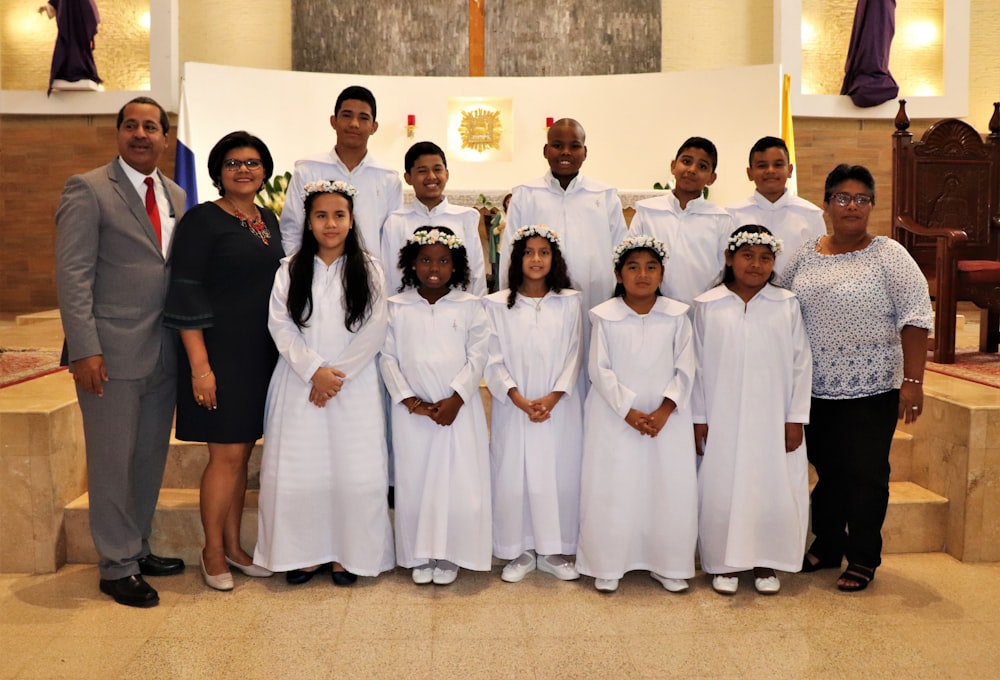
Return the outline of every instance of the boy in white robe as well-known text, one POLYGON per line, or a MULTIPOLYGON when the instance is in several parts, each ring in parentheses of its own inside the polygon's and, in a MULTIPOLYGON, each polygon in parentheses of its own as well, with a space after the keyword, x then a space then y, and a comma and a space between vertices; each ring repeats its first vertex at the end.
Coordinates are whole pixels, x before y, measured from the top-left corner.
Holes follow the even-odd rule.
POLYGON ((446 226, 465 241, 470 267, 470 293, 480 297, 486 294, 486 281, 484 257, 479 231, 481 216, 478 210, 449 203, 444 193, 449 177, 445 152, 437 145, 428 141, 415 143, 406 153, 404 160, 405 172, 403 177, 406 183, 413 187, 415 199, 412 204, 398 209, 389 214, 382 228, 381 258, 387 278, 387 286, 391 296, 399 292, 402 274, 398 267, 399 254, 407 239, 420 227, 446 226))
POLYGON ((715 145, 709 140, 701 137, 691 137, 682 144, 669 166, 676 182, 671 194, 641 201, 636 204, 636 213, 631 224, 631 234, 636 235, 650 235, 662 241, 670 253, 671 263, 666 269, 660 291, 666 296, 690 306, 695 297, 716 284, 724 264, 723 253, 728 236, 734 228, 732 218, 726 211, 704 198, 704 189, 715 181, 718 155, 715 145))
POLYGON ((368 138, 378 130, 376 102, 373 93, 361 86, 349 86, 339 94, 330 123, 336 134, 337 141, 332 150, 296 161, 287 191, 279 225, 285 254, 291 256, 300 246, 305 218, 301 196, 304 185, 323 180, 340 180, 351 184, 359 191, 355 201, 355 222, 365 249, 377 257, 380 253, 381 229, 387 215, 402 206, 402 185, 397 172, 368 153, 368 138))
POLYGON ((727 207, 734 220, 734 228, 745 225, 763 225, 784 243, 781 252, 775 257, 774 272, 776 277, 780 276, 787 258, 806 242, 815 240, 827 233, 822 210, 814 204, 791 193, 786 186, 793 173, 794 168, 790 161, 788 147, 780 137, 765 136, 757 141, 750 150, 747 178, 755 184, 755 192, 751 197, 727 207))
MULTIPOLYGON (((627 236, 628 231, 617 189, 579 173, 587 155, 586 132, 576 120, 565 118, 556 121, 549 129, 543 151, 550 168, 542 177, 514 188, 501 241, 499 289, 508 287, 507 272, 510 260, 511 238, 518 228, 532 224, 543 224, 560 233, 564 247, 563 252, 573 287, 583 294, 583 308, 587 310, 611 297, 615 287, 615 279, 608 261, 608 253, 627 236)), ((589 322, 584 319, 584 350, 589 340, 589 322)))

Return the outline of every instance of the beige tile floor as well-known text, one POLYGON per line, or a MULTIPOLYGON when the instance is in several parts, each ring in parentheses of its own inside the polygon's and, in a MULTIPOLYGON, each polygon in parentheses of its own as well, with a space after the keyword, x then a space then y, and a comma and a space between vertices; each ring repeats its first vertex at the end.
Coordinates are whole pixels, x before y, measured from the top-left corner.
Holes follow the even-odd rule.
POLYGON ((503 584, 496 566, 491 574, 464 572, 452 587, 414 586, 402 569, 342 590, 320 576, 305 586, 289 587, 281 576, 260 581, 236 575, 237 589, 227 594, 205 588, 195 567, 179 577, 151 579, 161 593, 161 606, 144 611, 120 606, 98 592, 95 566, 70 565, 51 575, 0 575, 0 678, 102 678, 288 678, 748 678, 997 678, 1000 669, 1000 564, 964 564, 944 554, 888 555, 871 588, 860 594, 841 594, 833 588, 834 572, 784 576, 782 593, 768 597, 757 595, 745 576, 735 597, 716 595, 703 575, 693 580, 689 593, 671 596, 643 572, 629 573, 616 594, 597 594, 590 578, 567 584, 535 571, 519 584, 503 584))
MULTIPOLYGON (((963 564, 945 554, 888 555, 873 585, 864 593, 845 595, 833 589, 834 572, 783 576, 783 591, 775 597, 758 596, 745 575, 738 595, 727 599, 714 593, 703 575, 693 580, 690 593, 670 596, 643 572, 629 574, 616 594, 600 595, 589 578, 566 584, 536 572, 515 586, 499 581, 499 566, 490 574, 465 573, 449 588, 413 586, 406 571, 398 570, 347 589, 334 588, 326 577, 300 587, 288 586, 281 577, 259 581, 238 576, 234 593, 211 592, 202 583, 196 567, 180 577, 150 580, 162 594, 160 607, 141 611, 117 605, 98 591, 96 567, 76 564, 49 575, 0 575, 0 679, 229 678, 588 678, 1000 678, 1000 564, 963 564)), ((961 335, 973 345, 977 328, 969 323, 961 335)))

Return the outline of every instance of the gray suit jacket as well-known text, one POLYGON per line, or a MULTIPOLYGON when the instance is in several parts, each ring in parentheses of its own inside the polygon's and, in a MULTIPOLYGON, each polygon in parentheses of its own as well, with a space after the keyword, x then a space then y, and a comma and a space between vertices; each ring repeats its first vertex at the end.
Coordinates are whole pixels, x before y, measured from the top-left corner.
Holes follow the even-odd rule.
MULTIPOLYGON (((56 276, 60 311, 66 339, 66 358, 70 362, 93 355, 102 355, 110 379, 138 379, 152 374, 160 354, 163 334, 162 317, 169 280, 169 269, 142 201, 116 159, 107 165, 70 178, 65 185, 56 214, 56 276)), ((178 185, 161 175, 170 202, 171 212, 179 222, 184 209, 185 193, 178 185)))

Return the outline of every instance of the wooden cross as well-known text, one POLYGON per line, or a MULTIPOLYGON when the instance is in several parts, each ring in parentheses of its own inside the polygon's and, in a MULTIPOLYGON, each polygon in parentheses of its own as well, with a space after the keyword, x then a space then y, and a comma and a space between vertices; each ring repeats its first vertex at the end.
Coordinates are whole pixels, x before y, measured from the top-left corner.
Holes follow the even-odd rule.
POLYGON ((469 76, 476 77, 485 76, 485 0, 468 0, 469 12, 469 76))

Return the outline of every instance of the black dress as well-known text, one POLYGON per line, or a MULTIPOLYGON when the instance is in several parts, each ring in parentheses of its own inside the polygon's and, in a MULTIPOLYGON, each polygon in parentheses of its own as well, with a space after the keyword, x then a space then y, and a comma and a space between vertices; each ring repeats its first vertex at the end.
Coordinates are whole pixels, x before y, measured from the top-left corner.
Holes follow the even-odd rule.
POLYGON ((262 435, 266 393, 278 354, 267 327, 270 296, 274 276, 283 254, 277 217, 267 209, 259 208, 270 235, 267 245, 237 219, 214 203, 201 203, 186 213, 176 228, 171 253, 171 281, 165 309, 165 323, 175 329, 202 329, 210 364, 216 378, 217 409, 211 411, 196 404, 191 385, 191 370, 183 345, 180 350, 176 436, 179 440, 221 443, 254 442, 262 435))

